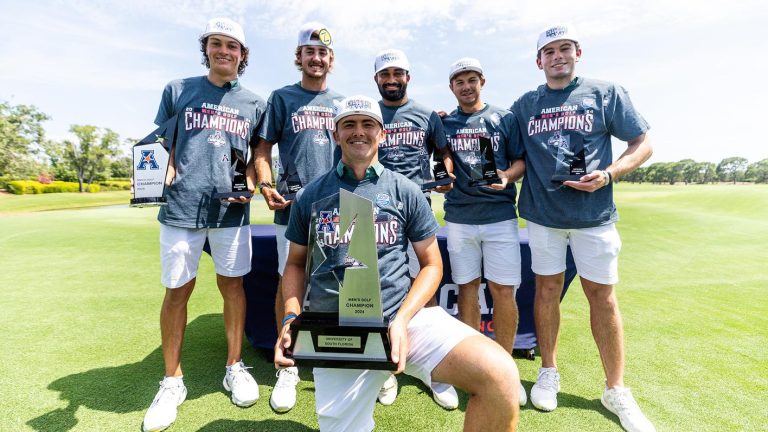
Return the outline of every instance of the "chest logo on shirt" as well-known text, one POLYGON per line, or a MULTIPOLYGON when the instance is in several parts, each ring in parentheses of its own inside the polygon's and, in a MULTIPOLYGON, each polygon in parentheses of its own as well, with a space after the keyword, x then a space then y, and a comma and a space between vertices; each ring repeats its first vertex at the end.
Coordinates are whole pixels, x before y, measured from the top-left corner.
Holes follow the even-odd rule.
POLYGON ((582 105, 570 104, 566 104, 559 106, 542 109, 539 114, 531 117, 527 125, 527 130, 528 136, 557 131, 571 130, 585 133, 589 133, 593 132, 594 122, 595 99, 587 97, 582 100, 582 105), (584 107, 588 104, 592 104, 590 107, 584 107))
POLYGON ((392 123, 388 123, 384 125, 385 131, 385 140, 380 145, 380 149, 393 148, 404 146, 418 147, 423 148, 426 135, 426 131, 424 129, 410 121, 405 120, 392 123))
POLYGON ((323 146, 327 145, 331 142, 330 141, 326 136, 324 132, 317 130, 313 137, 313 143, 319 146, 323 146))
POLYGON ((395 148, 385 153, 385 158, 394 161, 402 160, 406 157, 405 153, 398 148, 395 148))
POLYGON ((243 116, 239 115, 239 110, 222 105, 216 105, 207 103, 203 103, 201 108, 197 108, 187 107, 184 113, 184 126, 186 131, 198 129, 214 130, 223 138, 222 132, 236 135, 246 140, 251 130, 251 121, 243 116))
POLYGON ((208 137, 207 142, 215 147, 220 147, 227 143, 225 139, 221 132, 222 131, 216 131, 208 137))
POLYGON ((564 136, 561 131, 556 131, 553 136, 547 140, 548 145, 560 148, 568 149, 569 145, 570 137, 567 135, 564 136))
POLYGON ((301 107, 295 112, 291 113, 291 120, 292 129, 295 134, 308 129, 323 131, 327 130, 332 132, 335 128, 334 119, 334 110, 330 107, 315 105, 307 105, 301 107))
MULTIPOLYGON (((339 226, 340 220, 338 207, 331 210, 325 210, 319 211, 313 219, 314 231, 316 234, 317 242, 320 246, 334 248, 341 244, 347 244, 351 240, 355 225, 354 221, 350 226, 346 233, 342 233, 339 226)), ((400 235, 400 224, 398 219, 391 214, 383 212, 378 208, 374 208, 374 233, 376 244, 381 245, 393 245, 397 243, 400 235)), ((391 203, 391 197, 387 194, 378 194, 376 198, 377 206, 380 199, 391 203)))
POLYGON ((378 207, 385 207, 389 205, 391 201, 390 197, 388 194, 384 193, 380 193, 376 195, 375 202, 378 207))

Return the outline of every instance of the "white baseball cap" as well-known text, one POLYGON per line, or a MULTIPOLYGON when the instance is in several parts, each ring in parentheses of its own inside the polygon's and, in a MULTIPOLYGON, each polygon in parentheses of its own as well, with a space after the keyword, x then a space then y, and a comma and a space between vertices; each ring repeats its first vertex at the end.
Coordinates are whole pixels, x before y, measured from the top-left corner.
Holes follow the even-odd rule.
POLYGON ((200 40, 215 34, 227 36, 236 40, 244 47, 246 46, 243 28, 236 22, 227 18, 219 17, 221 18, 214 18, 208 21, 204 31, 200 36, 200 40))
POLYGON ((407 57, 403 51, 395 49, 388 49, 378 53, 375 60, 375 74, 387 68, 392 67, 399 68, 407 71, 411 69, 407 57))
POLYGON ((298 47, 305 46, 321 46, 333 50, 331 34, 324 24, 317 22, 309 22, 302 26, 298 34, 298 47), (318 39, 314 40, 311 37, 316 31, 318 35, 318 39))
POLYGON ((353 115, 363 115, 368 116, 378 121, 383 126, 383 120, 380 108, 378 102, 369 97, 360 95, 344 98, 336 107, 336 115, 334 119, 335 124, 338 125, 339 121, 346 117, 353 115))
POLYGON ((458 60, 451 65, 449 71, 449 81, 456 75, 463 72, 470 71, 474 71, 480 74, 484 74, 483 73, 482 67, 478 59, 473 58, 469 57, 465 57, 458 60))
POLYGON ((572 25, 564 24, 557 24, 559 25, 552 26, 541 32, 538 38, 537 45, 537 52, 541 50, 543 47, 552 42, 560 40, 570 40, 577 43, 579 39, 575 29, 572 25))

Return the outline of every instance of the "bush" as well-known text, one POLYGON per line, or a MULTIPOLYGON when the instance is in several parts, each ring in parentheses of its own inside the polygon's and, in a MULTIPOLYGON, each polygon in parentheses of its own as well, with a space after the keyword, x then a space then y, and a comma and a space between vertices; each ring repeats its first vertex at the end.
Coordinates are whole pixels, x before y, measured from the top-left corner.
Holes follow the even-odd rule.
POLYGON ((130 181, 122 181, 112 179, 114 180, 102 181, 98 183, 102 190, 108 191, 119 190, 130 190, 131 185, 130 181))
MULTIPOLYGON (((36 181, 26 180, 15 180, 6 182, 6 189, 10 192, 17 195, 28 194, 56 193, 73 192, 79 192, 79 184, 75 182, 52 181, 48 184, 43 184, 36 181)), ((91 184, 90 188, 90 192, 94 193, 101 191, 101 186, 97 184, 91 184)))

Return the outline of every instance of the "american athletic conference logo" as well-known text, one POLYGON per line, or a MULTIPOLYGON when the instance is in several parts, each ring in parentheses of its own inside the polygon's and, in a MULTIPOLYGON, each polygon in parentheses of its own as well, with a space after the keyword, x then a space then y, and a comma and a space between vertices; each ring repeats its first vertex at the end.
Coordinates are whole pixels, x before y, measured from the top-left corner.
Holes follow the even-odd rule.
POLYGON ((159 165, 156 160, 154 154, 154 150, 141 150, 142 154, 141 159, 139 163, 136 168, 138 170, 146 170, 148 165, 150 170, 156 170, 160 169, 159 165))

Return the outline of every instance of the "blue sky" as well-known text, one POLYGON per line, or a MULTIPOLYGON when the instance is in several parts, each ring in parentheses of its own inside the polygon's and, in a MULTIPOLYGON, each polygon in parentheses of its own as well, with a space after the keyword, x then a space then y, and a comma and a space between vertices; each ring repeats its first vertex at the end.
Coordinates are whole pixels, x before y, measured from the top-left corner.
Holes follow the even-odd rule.
MULTIPOLYGON (((300 80, 292 62, 298 28, 303 22, 314 20, 325 23, 333 35, 337 62, 329 81, 330 87, 346 95, 363 94, 379 98, 373 79, 373 58, 380 49, 398 48, 407 52, 412 68, 408 95, 429 107, 450 111, 456 103, 448 88, 447 73, 450 63, 465 55, 479 58, 488 77, 482 99, 494 105, 509 107, 518 96, 542 83, 544 74, 535 67, 535 45, 538 32, 550 23, 569 22, 579 28, 584 56, 576 69, 579 75, 617 82, 627 88, 636 106, 653 127, 650 133, 656 151, 649 163, 687 158, 716 162, 727 156, 745 156, 752 162, 768 157, 768 144, 759 117, 768 94, 759 74, 766 72, 765 48, 760 48, 768 19, 768 1, 631 1, 579 0, 515 1, 393 0, 385 2, 337 1, 252 1, 112 0, 24 1, 0 0, 0 99, 16 104, 33 104, 53 118, 44 124, 50 138, 65 138, 70 124, 90 124, 115 130, 124 138, 141 138, 151 130, 163 86, 172 79, 204 74, 197 39, 208 18, 225 15, 243 24, 252 56, 241 83, 266 99, 272 90, 300 80)), ((624 144, 615 145, 618 155, 624 144)))

